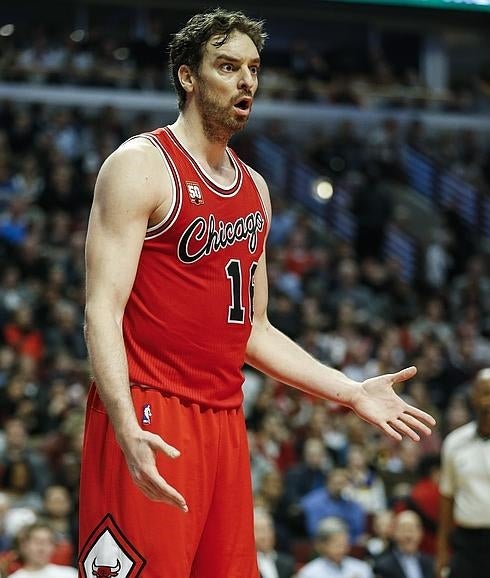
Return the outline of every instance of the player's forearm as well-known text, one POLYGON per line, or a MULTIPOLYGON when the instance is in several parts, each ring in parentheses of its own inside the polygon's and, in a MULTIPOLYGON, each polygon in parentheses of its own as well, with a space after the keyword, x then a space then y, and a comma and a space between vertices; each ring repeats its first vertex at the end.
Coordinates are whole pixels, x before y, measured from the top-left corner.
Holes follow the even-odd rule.
POLYGON ((437 556, 439 564, 447 564, 449 555, 449 544, 450 534, 454 525, 453 512, 454 501, 452 497, 441 496, 440 501, 440 505, 439 520, 437 536, 437 556))
POLYGON ((348 378, 340 372, 322 364, 286 336, 271 325, 267 320, 263 322, 254 322, 253 330, 247 346, 246 361, 252 366, 282 382, 324 399, 332 400, 351 408, 360 384, 348 378))
POLYGON ((118 438, 125 434, 139 428, 130 393, 127 362, 121 325, 117 317, 106 307, 87 306, 86 312, 85 335, 93 372, 97 384, 97 388, 118 438))

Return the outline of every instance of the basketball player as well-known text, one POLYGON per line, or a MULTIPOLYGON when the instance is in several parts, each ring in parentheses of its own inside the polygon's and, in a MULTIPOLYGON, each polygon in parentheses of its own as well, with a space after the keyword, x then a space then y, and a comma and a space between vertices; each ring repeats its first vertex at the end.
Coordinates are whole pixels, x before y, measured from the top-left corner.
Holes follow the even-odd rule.
POLYGON ((194 16, 170 43, 170 64, 181 113, 174 124, 128 140, 105 161, 98 177, 87 237, 87 280, 86 335, 96 383, 89 393, 81 484, 79 571, 82 577, 155 578, 257 578, 251 489, 246 433, 241 405, 244 361, 282 381, 307 392, 351 407, 358 415, 398 440, 404 434, 417 441, 435 422, 428 414, 409 406, 395 395, 391 386, 415 376, 415 367, 357 384, 339 372, 321 365, 267 322, 267 280, 264 248, 271 212, 267 186, 261 176, 242 162, 227 145, 229 138, 247 124, 257 86, 261 52, 265 37, 261 24, 241 14, 218 10, 194 16))

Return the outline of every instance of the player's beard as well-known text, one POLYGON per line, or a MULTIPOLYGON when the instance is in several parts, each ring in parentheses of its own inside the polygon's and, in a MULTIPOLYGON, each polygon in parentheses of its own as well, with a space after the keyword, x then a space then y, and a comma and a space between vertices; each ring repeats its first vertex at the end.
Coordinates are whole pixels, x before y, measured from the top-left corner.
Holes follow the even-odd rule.
POLYGON ((227 143, 231 136, 245 127, 248 117, 244 118, 237 118, 234 114, 233 104, 239 96, 235 97, 235 101, 231 101, 225 104, 219 101, 218 97, 209 90, 205 82, 198 78, 198 82, 199 90, 196 103, 201 115, 204 133, 209 140, 213 142, 218 142, 227 143))

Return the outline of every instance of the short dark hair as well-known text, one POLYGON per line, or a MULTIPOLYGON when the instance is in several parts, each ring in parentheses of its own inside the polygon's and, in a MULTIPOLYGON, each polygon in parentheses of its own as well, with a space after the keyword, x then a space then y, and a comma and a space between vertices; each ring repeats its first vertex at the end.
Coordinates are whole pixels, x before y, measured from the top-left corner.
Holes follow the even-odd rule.
POLYGON ((39 530, 44 530, 49 532, 54 543, 55 540, 55 533, 52 527, 47 523, 41 521, 37 521, 33 523, 23 527, 19 532, 18 537, 21 542, 23 542, 30 539, 35 532, 39 530))
POLYGON ((232 32, 237 31, 248 35, 255 45, 258 51, 262 50, 267 35, 264 29, 264 22, 247 17, 240 11, 231 12, 220 8, 217 8, 209 12, 194 15, 179 32, 174 35, 169 45, 169 66, 173 85, 177 93, 179 109, 182 110, 186 101, 186 93, 179 81, 178 72, 180 66, 187 65, 192 71, 197 71, 201 63, 205 45, 214 35, 220 35, 224 37, 215 45, 220 46, 224 44, 232 32))

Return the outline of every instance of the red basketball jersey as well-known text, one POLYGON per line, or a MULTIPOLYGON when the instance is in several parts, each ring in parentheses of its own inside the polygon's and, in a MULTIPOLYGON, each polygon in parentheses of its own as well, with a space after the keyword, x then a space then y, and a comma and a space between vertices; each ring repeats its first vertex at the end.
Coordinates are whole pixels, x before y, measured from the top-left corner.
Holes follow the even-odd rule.
POLYGON ((229 148, 226 152, 235 172, 233 183, 225 188, 211 179, 167 127, 142 135, 157 147, 172 178, 172 205, 167 215, 160 224, 148 228, 141 254, 134 284, 124 314, 123 329, 131 383, 147 385, 209 407, 224 408, 238 407, 242 401, 242 367, 253 318, 253 295, 254 273, 264 246, 267 224, 267 215, 259 192, 247 168, 229 148))

